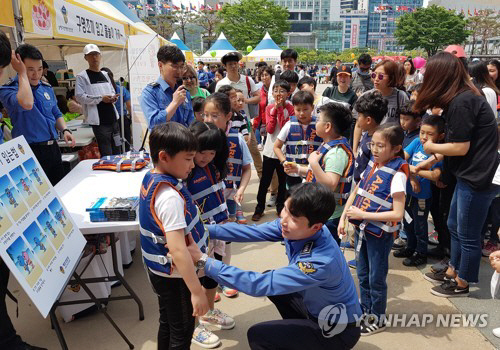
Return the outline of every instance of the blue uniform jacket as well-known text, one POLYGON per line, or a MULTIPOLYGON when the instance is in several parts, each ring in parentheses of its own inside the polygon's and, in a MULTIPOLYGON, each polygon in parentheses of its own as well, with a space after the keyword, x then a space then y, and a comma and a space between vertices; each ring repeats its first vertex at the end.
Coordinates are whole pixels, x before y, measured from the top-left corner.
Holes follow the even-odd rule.
POLYGON ((57 119, 63 115, 57 105, 57 101, 53 89, 51 85, 40 81, 38 85, 34 87, 32 85, 32 91, 34 99, 34 104, 32 110, 26 110, 21 107, 17 101, 18 83, 18 77, 16 77, 4 85, 0 87, 0 101, 7 110, 13 124, 12 135, 13 138, 24 135, 28 143, 35 143, 58 139, 58 137, 55 125, 57 119))
MULTIPOLYGON (((150 83, 143 89, 140 102, 142 110, 147 120, 149 129, 151 129, 156 125, 161 124, 166 122, 166 108, 173 100, 173 94, 179 86, 177 85, 172 89, 166 81, 159 77, 155 83, 150 83)), ((177 122, 186 126, 189 126, 194 119, 195 119, 190 96, 189 91, 186 91, 186 98, 183 104, 180 105, 170 120, 177 122)))
POLYGON ((197 71, 198 75, 199 86, 204 88, 208 87, 209 83, 209 77, 208 73, 203 70, 199 70, 197 71))
POLYGON ((264 273, 245 271, 235 267, 226 265, 220 261, 208 258, 205 268, 205 274, 222 285, 237 289, 249 295, 254 296, 281 295, 297 292, 302 295, 304 303, 308 311, 313 317, 318 318, 320 311, 326 306, 341 303, 345 305, 349 324, 357 320, 362 313, 353 279, 346 262, 337 244, 326 226, 307 239, 301 240, 289 240, 283 238, 282 233, 280 219, 259 225, 244 226, 233 223, 221 225, 208 225, 210 238, 234 242, 285 241, 286 252, 290 265, 264 273))

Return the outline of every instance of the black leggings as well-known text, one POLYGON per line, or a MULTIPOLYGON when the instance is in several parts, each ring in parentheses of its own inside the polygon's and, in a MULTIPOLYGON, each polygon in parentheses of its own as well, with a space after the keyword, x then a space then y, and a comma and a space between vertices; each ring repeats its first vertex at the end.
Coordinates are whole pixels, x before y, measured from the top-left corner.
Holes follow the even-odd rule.
POLYGON ((156 275, 148 271, 150 281, 154 291, 158 297, 160 317, 158 322, 160 322, 157 339, 158 343, 158 350, 189 350, 195 326, 195 319, 192 315, 193 309, 191 301, 191 294, 187 286, 182 278, 168 278, 156 275))
MULTIPOLYGON (((217 287, 218 285, 218 283, 214 280, 206 276, 205 276, 201 278, 201 283, 204 288, 208 290, 209 289, 213 289, 217 287)), ((216 253, 214 253, 214 256, 216 260, 221 261, 223 257, 220 255, 216 253)))

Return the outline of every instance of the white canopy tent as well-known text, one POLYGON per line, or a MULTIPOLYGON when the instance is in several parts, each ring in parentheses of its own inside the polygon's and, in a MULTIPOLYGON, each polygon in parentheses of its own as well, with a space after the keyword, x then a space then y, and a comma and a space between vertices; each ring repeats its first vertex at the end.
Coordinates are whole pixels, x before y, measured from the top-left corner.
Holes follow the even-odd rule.
POLYGON ((205 62, 220 62, 221 58, 227 53, 237 51, 226 38, 222 31, 215 43, 211 46, 209 50, 204 53, 199 59, 205 62), (215 52, 215 56, 212 56, 212 52, 215 52))
POLYGON ((282 49, 275 43, 267 31, 265 35, 261 41, 246 57, 246 61, 250 63, 251 62, 259 62, 263 61, 270 62, 279 62, 281 53, 282 53, 282 49))

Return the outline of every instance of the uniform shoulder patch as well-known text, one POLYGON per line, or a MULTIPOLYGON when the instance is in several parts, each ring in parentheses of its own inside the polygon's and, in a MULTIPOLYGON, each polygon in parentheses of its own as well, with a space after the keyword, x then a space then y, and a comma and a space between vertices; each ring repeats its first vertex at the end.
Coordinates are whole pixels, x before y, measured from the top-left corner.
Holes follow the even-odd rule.
POLYGON ((149 86, 154 87, 161 85, 157 82, 152 82, 148 84, 149 86))
POLYGON ((312 262, 304 262, 300 261, 296 263, 298 267, 304 274, 311 274, 317 271, 312 262))
POLYGON ((8 82, 3 85, 5 86, 11 86, 15 85, 16 81, 13 79, 9 79, 9 80, 8 82))
POLYGON ((300 253, 300 256, 310 256, 311 254, 314 242, 312 241, 310 241, 305 243, 300 253))

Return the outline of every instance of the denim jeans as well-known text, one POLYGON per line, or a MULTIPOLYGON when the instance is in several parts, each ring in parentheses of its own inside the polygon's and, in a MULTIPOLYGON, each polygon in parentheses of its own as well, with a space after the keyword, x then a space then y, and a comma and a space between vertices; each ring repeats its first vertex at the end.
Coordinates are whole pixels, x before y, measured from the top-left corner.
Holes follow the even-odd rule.
POLYGON ((258 144, 262 144, 261 136, 260 134, 260 130, 258 127, 255 131, 256 140, 258 144))
MULTIPOLYGON (((389 255, 394 239, 392 233, 384 233, 378 238, 366 232, 360 250, 356 269, 359 281, 360 297, 361 307, 365 313, 377 315, 378 319, 385 316, 387 301, 387 284, 386 280, 388 272, 389 262, 389 255)), ((359 237, 359 230, 356 230, 356 247, 359 237)))
POLYGON ((481 257, 481 232, 491 203, 499 191, 500 187, 492 184, 488 189, 481 191, 474 191, 468 184, 457 178, 457 184, 452 199, 448 221, 448 227, 451 234, 451 253, 450 266, 456 270, 459 278, 470 283, 474 283, 478 282, 478 276, 481 257))
POLYGON ((409 224, 405 219, 404 226, 407 237, 407 248, 427 256, 428 232, 428 225, 427 221, 432 199, 419 199, 410 195, 405 210, 407 211, 413 220, 409 224))

